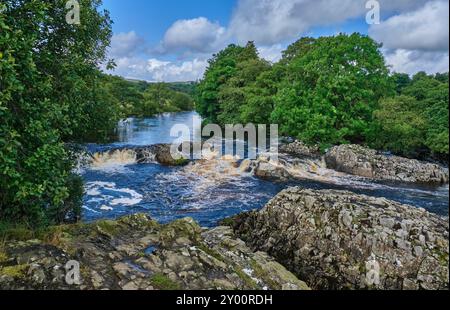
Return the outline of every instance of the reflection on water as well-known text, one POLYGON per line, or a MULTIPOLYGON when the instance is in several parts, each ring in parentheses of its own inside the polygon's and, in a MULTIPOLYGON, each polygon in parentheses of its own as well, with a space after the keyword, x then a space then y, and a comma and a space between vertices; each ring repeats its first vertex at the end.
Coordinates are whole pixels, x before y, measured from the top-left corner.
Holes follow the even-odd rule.
MULTIPOLYGON (((84 219, 88 221, 104 218, 115 218, 132 213, 143 212, 162 222, 167 222, 190 215, 204 226, 214 226, 221 219, 241 212, 260 208, 285 187, 296 185, 314 189, 337 189, 350 190, 357 193, 386 198, 426 209, 437 214, 448 215, 448 185, 438 188, 381 182, 372 182, 361 178, 339 174, 325 180, 317 179, 283 183, 275 183, 254 178, 250 172, 248 161, 237 161, 230 158, 223 158, 198 161, 185 167, 165 167, 154 163, 136 164, 132 154, 125 152, 111 153, 108 158, 98 158, 102 165, 94 165, 82 173, 86 183, 86 192, 84 200, 84 219)), ((127 145, 146 145, 172 142, 174 138, 170 136, 170 130, 174 124, 183 123, 192 128, 192 117, 199 117, 194 113, 180 113, 178 114, 168 114, 149 119, 133 120, 121 127, 120 141, 114 144, 101 147, 106 149, 127 145)))

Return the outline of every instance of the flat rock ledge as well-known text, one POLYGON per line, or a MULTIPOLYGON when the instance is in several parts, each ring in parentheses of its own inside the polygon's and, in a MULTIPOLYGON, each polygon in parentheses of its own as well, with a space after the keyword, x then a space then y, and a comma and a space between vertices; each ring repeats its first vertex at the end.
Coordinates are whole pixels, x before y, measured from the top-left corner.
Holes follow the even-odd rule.
MULTIPOLYGON (((86 290, 168 290, 181 289, 186 290, 235 289, 260 290, 264 289, 305 290, 309 289, 307 285, 265 253, 252 251, 240 239, 236 238, 230 227, 218 227, 210 230, 202 229, 190 218, 179 220, 166 225, 161 225, 140 214, 122 218, 116 221, 101 221, 90 224, 80 224, 55 227, 32 240, 16 241, 7 241, 0 249, 0 289, 28 289, 51 290, 55 289, 86 290), (80 283, 67 282, 67 262, 78 261, 80 268, 80 283)), ((70 272, 74 265, 69 265, 70 272)))
POLYGON ((384 199, 365 196, 343 191, 315 191, 295 187, 283 191, 266 205, 261 211, 242 214, 227 222, 233 226, 235 233, 253 249, 266 252, 308 284, 312 289, 393 289, 397 290, 436 289, 449 289, 449 226, 448 221, 423 210, 384 199))
POLYGON ((382 180, 418 183, 427 183, 444 184, 449 182, 449 169, 439 165, 401 157, 381 154, 375 150, 370 149, 357 145, 342 145, 331 148, 324 157, 328 168, 354 175, 382 180))

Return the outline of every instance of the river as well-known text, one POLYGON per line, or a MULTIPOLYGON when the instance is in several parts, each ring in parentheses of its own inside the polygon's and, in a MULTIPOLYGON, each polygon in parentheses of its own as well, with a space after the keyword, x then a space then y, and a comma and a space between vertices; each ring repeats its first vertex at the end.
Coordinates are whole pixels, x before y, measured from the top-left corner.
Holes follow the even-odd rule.
MULTIPOLYGON (((248 173, 234 169, 226 162, 185 167, 165 167, 156 163, 140 164, 122 157, 100 166, 91 166, 80 171, 85 183, 85 193, 83 201, 83 219, 88 222, 100 219, 112 219, 129 214, 138 213, 145 213, 162 223, 185 217, 192 217, 205 227, 215 226, 222 219, 242 212, 261 208, 280 191, 289 186, 301 186, 313 189, 342 189, 372 196, 383 197, 403 203, 422 208, 439 215, 448 216, 449 198, 449 186, 429 187, 394 183, 376 182, 350 176, 325 182, 305 179, 293 182, 280 183, 261 180, 248 173)), ((91 152, 104 151, 109 149, 151 145, 161 143, 171 143, 174 138, 170 137, 170 130, 174 124, 187 124, 192 130, 194 117, 199 117, 195 112, 180 113, 166 114, 151 118, 139 119, 131 119, 119 126, 117 142, 106 145, 87 145, 91 152)))

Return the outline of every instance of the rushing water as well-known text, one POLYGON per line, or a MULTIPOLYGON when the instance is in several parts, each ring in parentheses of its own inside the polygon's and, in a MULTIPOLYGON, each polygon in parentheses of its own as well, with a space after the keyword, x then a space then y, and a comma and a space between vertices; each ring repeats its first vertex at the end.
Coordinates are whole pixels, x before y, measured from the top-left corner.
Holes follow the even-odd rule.
MULTIPOLYGON (((86 185, 83 216, 86 221, 107 218, 114 218, 133 213, 146 213, 160 222, 167 222, 188 216, 195 218, 202 226, 214 226, 221 219, 246 211, 260 208, 285 187, 296 185, 314 189, 341 189, 350 190, 357 193, 386 198, 417 207, 421 207, 441 215, 448 215, 449 197, 449 186, 431 187, 381 182, 372 182, 358 177, 348 176, 322 181, 314 180, 307 180, 285 183, 277 183, 258 179, 226 160, 219 160, 182 167, 165 167, 155 163, 138 164, 127 154, 120 154, 110 161, 98 166, 92 166, 82 172, 86 185)), ((91 151, 105 150, 128 146, 143 146, 161 143, 171 143, 174 138, 170 136, 170 130, 174 124, 186 124, 189 128, 193 129, 193 117, 199 117, 194 113, 165 114, 154 118, 140 119, 131 119, 119 126, 119 142, 104 146, 89 145, 91 151)))

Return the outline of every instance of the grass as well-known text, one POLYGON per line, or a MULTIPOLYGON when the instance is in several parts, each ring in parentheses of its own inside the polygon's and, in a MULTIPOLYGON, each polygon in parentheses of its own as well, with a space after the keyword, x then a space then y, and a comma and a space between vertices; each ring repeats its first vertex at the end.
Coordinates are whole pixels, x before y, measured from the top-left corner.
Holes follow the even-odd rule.
POLYGON ((152 285, 156 288, 160 290, 180 290, 181 288, 179 284, 173 281, 166 276, 162 274, 155 274, 151 279, 152 285))
POLYGON ((116 236, 120 232, 120 228, 117 222, 115 221, 107 220, 103 220, 96 223, 98 231, 108 236, 112 237, 116 236))
POLYGON ((7 261, 8 259, 8 257, 4 249, 4 241, 0 241, 0 264, 2 264, 2 263, 7 261))
POLYGON ((11 240, 24 241, 29 240, 35 238, 37 231, 32 230, 25 225, 26 224, 16 224, 8 222, 2 221, 0 221, 0 240, 6 240, 4 241, 11 240))
POLYGON ((258 286, 256 282, 240 268, 236 266, 235 271, 236 275, 243 281, 248 288, 257 289, 258 289, 258 286))
POLYGON ((29 265, 25 264, 21 265, 18 265, 5 267, 1 269, 0 270, 0 275, 4 275, 17 279, 24 278, 29 267, 29 265))
POLYGON ((281 286, 277 282, 273 280, 267 272, 263 270, 263 269, 256 261, 252 259, 250 265, 251 263, 251 268, 253 269, 255 277, 256 277, 262 280, 273 289, 281 290, 281 286))
POLYGON ((189 162, 189 160, 184 158, 180 158, 175 160, 174 161, 174 165, 177 166, 184 166, 188 164, 189 162))
POLYGON ((226 262, 223 257, 219 253, 214 250, 203 244, 199 244, 201 245, 198 245, 198 249, 202 250, 204 252, 214 258, 222 262, 226 263, 226 262))

